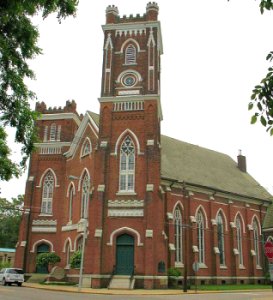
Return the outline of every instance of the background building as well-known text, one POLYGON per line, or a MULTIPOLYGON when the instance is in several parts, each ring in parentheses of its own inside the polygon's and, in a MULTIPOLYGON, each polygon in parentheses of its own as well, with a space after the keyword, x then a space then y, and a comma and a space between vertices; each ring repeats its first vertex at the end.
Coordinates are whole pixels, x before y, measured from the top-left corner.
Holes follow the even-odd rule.
POLYGON ((37 123, 41 142, 37 144, 37 150, 31 158, 25 196, 25 207, 16 254, 16 266, 25 268, 27 272, 37 272, 35 260, 38 253, 55 251, 62 259, 60 265, 67 269, 68 278, 73 279, 76 271, 70 268, 70 255, 77 250, 85 249, 84 264, 84 282, 88 287, 105 287, 117 279, 114 275, 127 275, 135 287, 158 288, 167 286, 167 270, 174 267, 179 268, 187 278, 193 278, 192 263, 198 262, 200 268, 196 276, 201 283, 234 283, 262 282, 264 261, 262 249, 261 229, 271 195, 247 173, 245 157, 239 152, 237 163, 224 154, 170 138, 159 133, 162 116, 160 93, 160 57, 163 52, 161 32, 157 4, 149 2, 143 16, 120 17, 117 6, 109 6, 106 10, 106 24, 102 26, 104 34, 102 79, 99 115, 89 111, 83 116, 77 113, 75 101, 67 102, 64 108, 47 108, 45 103, 37 103, 36 110, 42 114, 37 123), (87 239, 83 239, 84 230, 87 229, 87 239))

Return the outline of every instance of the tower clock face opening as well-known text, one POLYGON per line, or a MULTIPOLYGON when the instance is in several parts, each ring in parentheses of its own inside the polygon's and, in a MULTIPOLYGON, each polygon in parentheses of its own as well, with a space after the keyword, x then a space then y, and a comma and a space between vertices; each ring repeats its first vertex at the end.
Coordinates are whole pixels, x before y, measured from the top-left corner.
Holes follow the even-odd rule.
POLYGON ((127 87, 131 87, 135 85, 137 81, 135 76, 132 74, 125 74, 127 75, 123 76, 122 80, 122 84, 127 87))

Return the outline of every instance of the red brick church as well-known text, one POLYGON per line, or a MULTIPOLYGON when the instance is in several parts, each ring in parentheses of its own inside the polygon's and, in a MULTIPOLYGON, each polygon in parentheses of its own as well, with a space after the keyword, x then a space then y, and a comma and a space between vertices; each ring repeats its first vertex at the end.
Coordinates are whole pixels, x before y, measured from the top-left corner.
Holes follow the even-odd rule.
POLYGON ((181 272, 181 280, 193 280, 196 275, 199 283, 246 283, 263 281, 265 261, 262 246, 262 226, 271 195, 247 173, 245 157, 239 154, 237 163, 227 155, 161 135, 160 128, 162 117, 160 90, 160 57, 163 52, 160 22, 158 20, 158 4, 151 2, 147 4, 146 14, 120 18, 117 6, 108 6, 106 10, 106 23, 103 27, 104 36, 102 78, 99 115, 88 110, 84 116, 77 113, 75 101, 68 102, 64 108, 47 108, 45 103, 37 103, 36 110, 42 114, 37 123, 40 140, 36 145, 37 150, 31 157, 25 195, 25 208, 16 253, 16 265, 31 273, 39 271, 35 260, 38 253, 54 252, 62 258, 59 266, 65 269, 69 280, 78 280, 79 269, 71 269, 70 258, 75 251, 84 249, 83 274, 84 285, 95 288, 108 286, 116 275, 126 275, 133 279, 133 288, 166 288, 168 269, 177 267, 181 272), (192 268, 193 262, 198 262, 199 271, 195 274, 192 268))

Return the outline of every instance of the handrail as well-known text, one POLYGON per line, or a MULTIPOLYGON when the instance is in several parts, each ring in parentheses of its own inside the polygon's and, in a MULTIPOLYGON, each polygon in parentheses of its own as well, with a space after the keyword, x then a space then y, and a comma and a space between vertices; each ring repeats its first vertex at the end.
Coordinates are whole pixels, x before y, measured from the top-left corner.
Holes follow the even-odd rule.
POLYGON ((109 284, 108 285, 108 289, 109 289, 112 279, 116 272, 116 265, 114 265, 113 268, 112 272, 110 276, 109 284))
POLYGON ((131 272, 130 279, 130 287, 133 280, 135 272, 136 265, 135 267, 135 264, 134 267, 131 272))

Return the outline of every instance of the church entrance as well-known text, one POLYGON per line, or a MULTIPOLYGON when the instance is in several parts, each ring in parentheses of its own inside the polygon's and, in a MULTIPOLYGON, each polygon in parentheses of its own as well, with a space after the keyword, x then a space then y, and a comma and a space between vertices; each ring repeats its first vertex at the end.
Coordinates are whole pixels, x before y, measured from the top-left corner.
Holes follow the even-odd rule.
MULTIPOLYGON (((42 253, 49 253, 50 251, 49 245, 45 244, 40 244, 37 248, 36 256, 42 253)), ((38 273, 47 274, 48 272, 48 268, 49 267, 45 266, 36 265, 36 273, 38 273)))
POLYGON ((116 274, 119 275, 131 275, 134 269, 134 239, 135 238, 130 235, 126 234, 123 234, 117 237, 116 246, 116 274))

